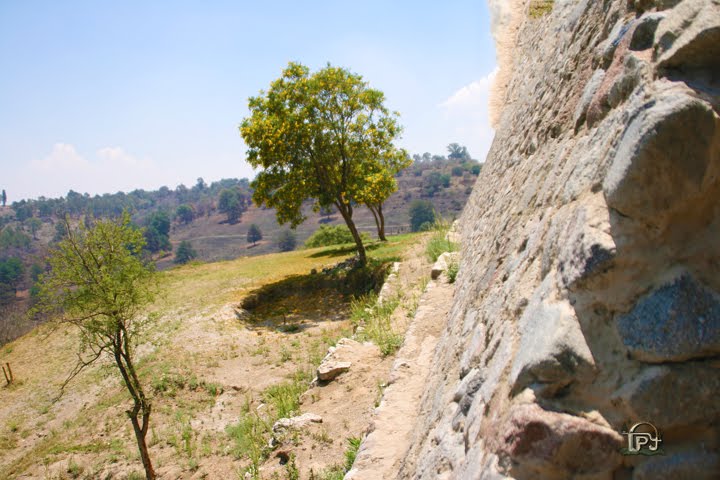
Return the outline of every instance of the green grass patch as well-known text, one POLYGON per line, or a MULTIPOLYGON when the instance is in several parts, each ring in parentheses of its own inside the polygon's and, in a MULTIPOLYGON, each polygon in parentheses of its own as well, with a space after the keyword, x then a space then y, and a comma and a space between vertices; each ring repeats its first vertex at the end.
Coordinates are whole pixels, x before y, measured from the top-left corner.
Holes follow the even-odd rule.
POLYGON ((447 252, 453 252, 458 250, 458 245, 454 242, 449 241, 446 237, 447 235, 447 229, 442 228, 435 230, 428 242, 426 248, 426 255, 430 261, 435 262, 442 253, 447 252))
POLYGON ((393 313, 399 304, 399 299, 395 298, 387 299, 380 305, 377 300, 377 295, 372 294, 357 298, 351 304, 351 320, 358 330, 358 338, 362 340, 369 340, 376 344, 380 349, 383 355, 389 355, 395 352, 402 344, 403 340, 403 336, 393 330, 391 322, 391 318, 393 313))

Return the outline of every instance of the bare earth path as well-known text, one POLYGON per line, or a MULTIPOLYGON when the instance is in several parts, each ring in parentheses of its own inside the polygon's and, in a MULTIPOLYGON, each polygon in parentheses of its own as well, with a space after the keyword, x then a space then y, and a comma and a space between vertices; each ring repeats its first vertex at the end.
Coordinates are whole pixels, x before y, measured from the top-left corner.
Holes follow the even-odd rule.
POLYGON ((380 406, 376 409, 370 433, 363 441, 352 469, 345 477, 346 480, 364 480, 391 479, 397 476, 402 458, 409 445, 413 420, 419 413, 421 397, 427 384, 426 379, 430 370, 436 344, 444 328, 454 292, 454 285, 438 281, 429 283, 420 303, 415 316, 406 334, 405 341, 398 353, 391 372, 390 384, 385 390, 380 406))

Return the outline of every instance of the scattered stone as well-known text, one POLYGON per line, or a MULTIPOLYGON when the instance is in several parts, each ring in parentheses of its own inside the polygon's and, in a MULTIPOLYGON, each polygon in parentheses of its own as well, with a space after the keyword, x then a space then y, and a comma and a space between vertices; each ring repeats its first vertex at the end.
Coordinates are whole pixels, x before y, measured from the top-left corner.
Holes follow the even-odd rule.
POLYGON ((700 284, 689 275, 685 274, 671 283, 665 285, 641 299, 629 313, 617 317, 617 327, 621 338, 633 357, 644 362, 658 363, 671 361, 675 362, 711 356, 720 354, 720 296, 700 284))
POLYGON ((299 416, 288 418, 282 418, 274 423, 272 429, 274 433, 279 433, 286 430, 303 428, 311 423, 322 423, 322 417, 316 414, 310 413, 306 413, 299 416))
POLYGON ((448 268, 453 262, 457 262, 459 258, 459 252, 445 252, 440 255, 435 263, 432 268, 431 273, 431 278, 434 280, 438 278, 442 273, 446 272, 448 268))
POLYGON ((345 362, 335 361, 330 359, 321 363, 317 370, 317 378, 321 381, 331 381, 339 375, 349 370, 351 366, 351 362, 345 362))

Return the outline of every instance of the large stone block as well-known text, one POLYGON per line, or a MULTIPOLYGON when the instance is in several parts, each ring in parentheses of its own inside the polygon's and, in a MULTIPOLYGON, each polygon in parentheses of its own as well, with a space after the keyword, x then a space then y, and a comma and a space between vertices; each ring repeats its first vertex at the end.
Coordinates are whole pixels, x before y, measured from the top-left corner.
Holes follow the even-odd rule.
POLYGON ((649 224, 657 224, 660 216, 700 193, 710 164, 718 159, 716 135, 716 117, 710 105, 703 101, 685 94, 685 90, 677 88, 665 91, 639 111, 624 132, 612 159, 612 164, 602 185, 608 205, 624 215, 649 224))
POLYGON ((577 478, 585 474, 612 472, 621 462, 620 450, 622 443, 622 436, 614 431, 578 417, 544 410, 535 404, 515 406, 510 413, 508 421, 502 427, 498 452, 500 457, 510 457, 514 465, 512 473, 513 478, 577 478))
POLYGON ((669 284, 663 286, 641 299, 629 313, 617 317, 617 328, 623 342, 634 358, 647 362, 674 362, 720 354, 720 297, 686 274, 669 284))
POLYGON ((665 366, 651 366, 644 370, 636 379, 625 385, 613 395, 613 402, 623 406, 629 416, 636 421, 649 421, 660 430, 696 425, 708 425, 720 419, 720 369, 706 362, 695 362, 688 364, 665 366))
POLYGON ((561 285, 571 290, 584 280, 609 268, 616 254, 616 246, 609 232, 609 224, 608 213, 606 209, 582 207, 575 211, 569 223, 564 236, 566 240, 560 247, 560 252, 558 260, 558 269, 561 285))
POLYGON ((660 22, 655 33, 654 55, 659 69, 670 68, 677 68, 694 69, 701 68, 714 69, 717 76, 718 60, 720 56, 720 0, 685 0, 668 12, 666 18, 660 22))
POLYGON ((570 305, 563 302, 553 303, 534 298, 528 306, 519 322, 520 344, 511 370, 510 379, 513 392, 517 393, 527 387, 533 387, 540 395, 551 397, 559 390, 576 380, 589 381, 595 372, 594 360, 570 305))

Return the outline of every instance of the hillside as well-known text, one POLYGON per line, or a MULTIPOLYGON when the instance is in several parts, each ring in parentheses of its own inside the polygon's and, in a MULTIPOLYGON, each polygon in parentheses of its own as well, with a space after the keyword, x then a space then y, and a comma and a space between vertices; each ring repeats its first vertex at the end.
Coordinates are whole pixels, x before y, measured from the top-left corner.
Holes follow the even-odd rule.
MULTIPOLYGON (((382 392, 392 360, 372 344, 355 344, 352 369, 334 382, 313 387, 298 402, 329 346, 353 333, 351 293, 357 294, 374 285, 372 281, 343 287, 342 274, 331 284, 322 281, 324 268, 334 265, 349 254, 342 248, 325 248, 243 258, 231 261, 186 266, 159 273, 162 293, 147 313, 154 320, 137 349, 142 379, 151 391, 153 406, 150 449, 161 479, 234 478, 261 466, 263 478, 286 478, 291 466, 286 466, 289 454, 304 478, 331 472, 343 462, 349 439, 362 437, 370 421, 370 415, 382 392), (266 450, 273 419, 293 413, 309 412, 322 415, 322 423, 297 433, 277 450, 266 450), (258 297, 250 311, 242 310, 243 299, 258 297)), ((56 479, 137 478, 141 469, 129 422, 123 412, 129 400, 111 363, 104 362, 85 371, 68 385, 64 395, 56 403, 59 387, 74 365, 78 338, 75 332, 65 329, 53 330, 47 325, 0 348, 0 362, 11 365, 16 382, 0 390, 0 478, 51 478, 56 479)), ((423 254, 423 234, 393 237, 387 244, 371 246, 370 255, 374 263, 405 259, 399 272, 393 330, 402 334, 415 308, 429 270, 423 254)))
MULTIPOLYGON (((10 206, 0 207, 0 345, 30 330, 36 324, 24 317, 32 299, 32 290, 38 276, 46 267, 44 258, 49 247, 63 235, 63 215, 70 215, 71 223, 86 222, 89 214, 99 218, 118 215, 125 209, 131 212, 133 221, 146 229, 146 239, 157 268, 163 270, 175 266, 175 253, 181 241, 188 241, 197 254, 196 261, 209 262, 279 252, 278 239, 289 227, 277 224, 274 209, 256 207, 251 201, 252 190, 247 179, 225 179, 207 184, 201 177, 191 189, 181 185, 172 190, 166 187, 153 191, 139 190, 92 196, 71 191, 64 197, 53 199, 43 198, 13 202, 10 206), (236 212, 238 219, 231 221, 221 199, 225 193, 237 197, 236 212), (18 275, 2 274, 4 262, 18 258, 23 267, 18 275), (247 242, 248 229, 253 223, 260 228, 263 238, 255 244, 247 242), (181 207, 192 213, 187 217, 180 216, 181 207), (167 235, 156 230, 156 226, 167 229, 167 235)), ((417 155, 413 164, 397 176, 398 190, 385 202, 386 234, 409 232, 409 207, 414 200, 430 201, 438 215, 447 220, 455 219, 461 213, 482 166, 464 153, 460 159, 427 154, 417 155)), ((294 230, 298 247, 321 225, 344 225, 342 218, 334 212, 313 212, 311 202, 306 202, 304 212, 308 219, 294 230)), ((376 234, 376 227, 370 211, 363 207, 355 209, 354 219, 360 231, 366 232, 373 238, 376 234)))

